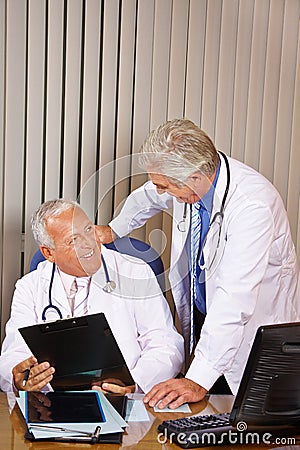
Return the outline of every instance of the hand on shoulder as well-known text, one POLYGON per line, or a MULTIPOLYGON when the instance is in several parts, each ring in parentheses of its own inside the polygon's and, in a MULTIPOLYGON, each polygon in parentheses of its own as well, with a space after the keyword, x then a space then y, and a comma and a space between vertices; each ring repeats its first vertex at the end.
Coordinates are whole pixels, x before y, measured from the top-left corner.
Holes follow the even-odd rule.
POLYGON ((105 244, 110 243, 115 240, 117 236, 115 234, 111 228, 110 226, 104 226, 97 225, 95 228, 96 232, 101 243, 101 244, 105 244))

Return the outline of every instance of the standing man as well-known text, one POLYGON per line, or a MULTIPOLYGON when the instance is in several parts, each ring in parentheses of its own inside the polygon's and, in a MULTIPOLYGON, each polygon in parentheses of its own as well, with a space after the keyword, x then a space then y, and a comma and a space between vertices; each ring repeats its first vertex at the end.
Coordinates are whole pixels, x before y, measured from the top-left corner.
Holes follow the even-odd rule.
MULTIPOLYGON (((158 382, 177 375, 183 363, 183 339, 175 330, 168 304, 161 292, 154 274, 149 266, 144 262, 101 246, 95 232, 95 227, 77 203, 56 198, 41 205, 32 217, 32 231, 46 260, 40 263, 36 270, 26 275, 17 282, 11 309, 11 316, 6 326, 6 334, 0 358, 0 386, 3 391, 22 390, 48 390, 56 369, 46 361, 37 361, 19 333, 18 328, 40 323, 46 320, 54 320, 103 312, 109 324, 135 382, 135 386, 123 387, 110 383, 103 383, 101 387, 106 391, 124 394, 136 389, 145 392, 158 382), (30 368, 28 381, 24 387, 24 373, 30 368), (105 288, 110 282, 110 289, 105 288)), ((95 339, 101 345, 99 338, 96 334, 95 339)))
POLYGON ((173 409, 185 402, 200 401, 208 391, 223 393, 230 392, 236 394, 256 331, 259 325, 295 321, 299 316, 299 270, 286 212, 282 200, 273 185, 256 171, 218 151, 208 136, 190 120, 170 120, 152 131, 141 148, 141 166, 148 172, 150 180, 130 195, 119 215, 106 227, 99 227, 100 241, 106 242, 123 235, 142 225, 151 217, 163 209, 173 208, 173 222, 171 260, 169 279, 186 346, 186 356, 195 353, 184 379, 171 379, 155 386, 144 398, 152 407, 161 399, 160 408, 168 405, 173 409))

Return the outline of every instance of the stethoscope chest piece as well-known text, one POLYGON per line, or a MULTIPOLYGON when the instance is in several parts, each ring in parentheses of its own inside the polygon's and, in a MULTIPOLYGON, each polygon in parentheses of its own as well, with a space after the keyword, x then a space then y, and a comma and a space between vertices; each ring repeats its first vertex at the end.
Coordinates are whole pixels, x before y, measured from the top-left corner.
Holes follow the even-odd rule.
POLYGON ((103 288, 103 291, 107 293, 109 293, 113 292, 116 288, 116 283, 114 281, 110 280, 109 282, 108 280, 103 288))
POLYGON ((182 233, 186 232, 187 228, 185 219, 182 219, 182 220, 178 222, 177 227, 178 231, 180 231, 182 233))
POLYGON ((116 282, 110 279, 106 263, 104 257, 103 259, 103 255, 101 255, 101 258, 105 275, 106 283, 104 287, 103 286, 103 291, 107 293, 110 293, 116 289, 116 282))
POLYGON ((180 231, 182 233, 186 232, 187 230, 186 220, 187 216, 187 211, 188 205, 186 202, 184 205, 184 210, 182 219, 178 222, 177 227, 178 231, 180 231))

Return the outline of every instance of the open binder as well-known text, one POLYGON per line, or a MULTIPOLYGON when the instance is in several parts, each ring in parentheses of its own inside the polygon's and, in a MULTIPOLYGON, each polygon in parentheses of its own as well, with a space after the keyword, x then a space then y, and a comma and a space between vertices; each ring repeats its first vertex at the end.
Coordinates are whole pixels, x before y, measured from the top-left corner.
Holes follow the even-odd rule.
MULTIPOLYGON (((89 435, 77 435, 74 432, 73 435, 65 435, 61 437, 57 436, 53 437, 36 437, 29 427, 27 429, 24 436, 27 439, 31 441, 38 441, 61 442, 67 442, 88 443, 92 444, 97 443, 113 443, 120 444, 122 441, 123 431, 118 432, 101 434, 101 423, 95 423, 93 428, 94 432, 89 435)), ((117 412, 124 420, 126 413, 127 397, 113 394, 109 394, 104 397, 109 401, 109 403, 117 412)), ((108 414, 105 419, 109 420, 108 414)), ((74 425, 72 423, 72 427, 76 429, 74 425)), ((103 399, 104 394, 101 394, 103 399)), ((103 407, 104 413, 106 411, 103 407)))

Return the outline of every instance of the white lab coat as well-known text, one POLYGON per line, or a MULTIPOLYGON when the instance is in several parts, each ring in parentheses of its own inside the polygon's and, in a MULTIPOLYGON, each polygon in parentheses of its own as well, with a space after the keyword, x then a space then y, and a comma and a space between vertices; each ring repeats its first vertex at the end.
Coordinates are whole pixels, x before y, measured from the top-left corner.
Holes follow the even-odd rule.
MULTIPOLYGON (((110 326, 127 364, 137 385, 142 390, 146 392, 156 383, 167 379, 179 373, 184 359, 183 338, 175 330, 169 307, 158 286, 155 276, 149 266, 142 261, 102 247, 102 253, 107 264, 110 280, 116 281, 117 289, 111 293, 105 293, 102 289, 105 284, 105 279, 103 267, 92 277, 88 302, 88 314, 104 312, 110 326)), ((0 388, 5 391, 12 391, 12 368, 32 354, 20 334, 18 328, 41 322, 42 311, 48 304, 49 286, 52 269, 52 264, 46 261, 39 264, 37 270, 26 275, 17 282, 11 309, 11 316, 6 326, 6 336, 4 341, 0 358, 0 388)), ((70 307, 60 278, 57 273, 54 278, 52 293, 52 303, 59 307, 65 319, 70 313, 70 307)), ((57 320, 57 315, 51 315, 49 310, 46 319, 57 320)))
MULTIPOLYGON (((221 242, 214 262, 206 274, 206 290, 207 314, 199 342, 195 350, 195 357, 186 375, 190 379, 209 389, 221 374, 224 374, 233 393, 237 391, 256 330, 261 325, 299 320, 299 269, 285 209, 282 200, 272 184, 256 171, 233 159, 228 158, 230 167, 230 186, 225 208, 221 242)), ((147 182, 128 197, 121 212, 110 224, 117 235, 122 236, 145 223, 148 218, 165 208, 173 208, 173 230, 169 279, 188 354, 191 335, 191 310, 189 268, 190 242, 190 213, 186 219, 186 232, 180 232, 176 226, 183 218, 184 205, 166 193, 159 195, 151 182, 147 182)), ((219 211, 225 190, 227 178, 227 173, 223 156, 220 155, 221 167, 214 197, 213 212, 219 211)), ((214 252, 216 234, 208 235, 204 251, 204 260, 208 260, 214 252)))

